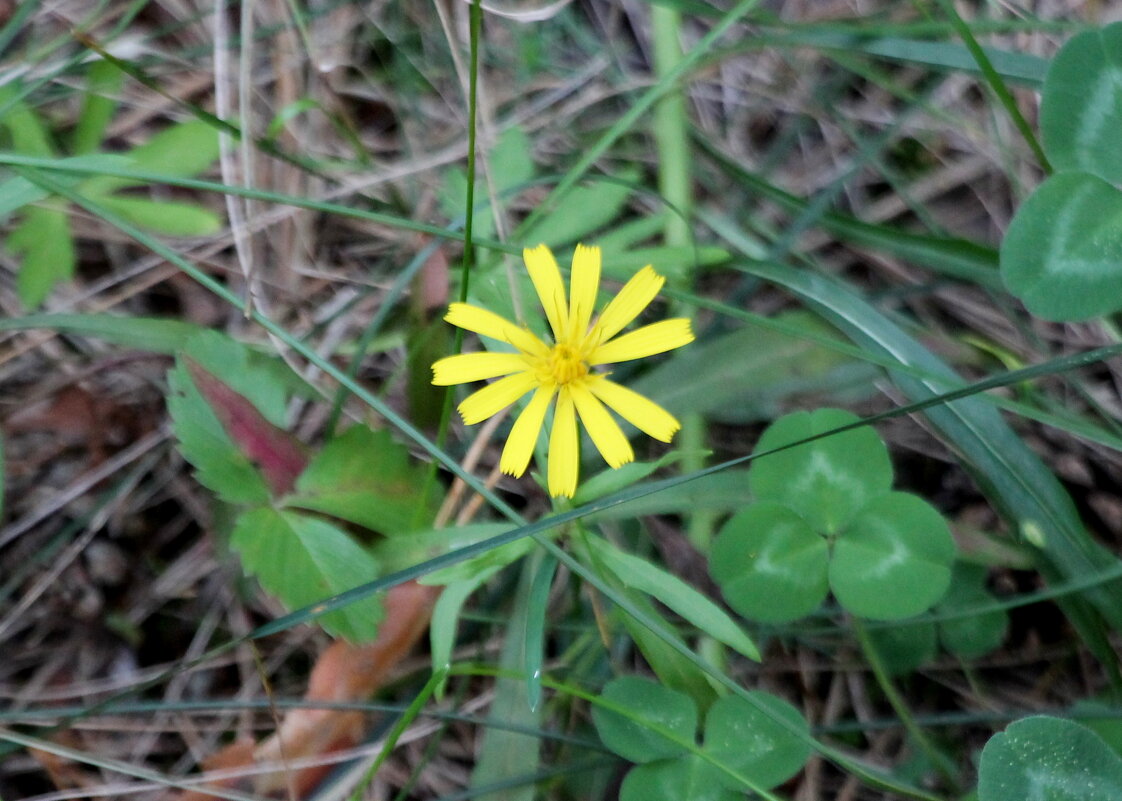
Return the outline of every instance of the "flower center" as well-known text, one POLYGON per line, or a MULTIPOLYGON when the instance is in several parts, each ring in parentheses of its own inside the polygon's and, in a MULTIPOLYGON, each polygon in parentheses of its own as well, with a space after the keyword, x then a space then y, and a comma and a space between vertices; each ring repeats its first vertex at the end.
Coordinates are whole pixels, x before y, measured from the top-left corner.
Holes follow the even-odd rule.
POLYGON ((568 344, 558 343, 551 348, 548 360, 544 366, 547 373, 557 385, 563 385, 579 380, 588 375, 589 369, 583 358, 580 350, 568 344))

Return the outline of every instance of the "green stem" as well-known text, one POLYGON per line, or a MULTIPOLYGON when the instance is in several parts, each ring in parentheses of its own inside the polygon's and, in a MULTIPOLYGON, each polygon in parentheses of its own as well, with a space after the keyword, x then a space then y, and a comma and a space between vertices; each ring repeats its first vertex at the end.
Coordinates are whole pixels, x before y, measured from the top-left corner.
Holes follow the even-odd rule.
POLYGON ((859 617, 853 615, 850 619, 865 658, 870 667, 879 686, 904 727, 915 743, 924 753, 938 772, 957 793, 957 782, 953 768, 946 757, 935 745, 916 721, 905 701, 892 682, 879 652, 863 622, 859 617))

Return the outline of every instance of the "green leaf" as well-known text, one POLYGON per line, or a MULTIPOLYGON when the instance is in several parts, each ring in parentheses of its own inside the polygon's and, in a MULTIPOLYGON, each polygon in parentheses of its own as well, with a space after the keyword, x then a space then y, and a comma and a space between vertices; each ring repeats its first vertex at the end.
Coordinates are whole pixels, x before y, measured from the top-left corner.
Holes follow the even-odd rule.
MULTIPOLYGON (((520 127, 515 126, 508 129, 501 134, 489 153, 489 167, 499 203, 506 205, 511 199, 507 192, 533 180, 535 169, 531 155, 532 147, 529 138, 520 127)), ((466 214, 465 204, 467 179, 466 172, 460 168, 448 172, 439 195, 441 207, 447 217, 455 219, 466 214)), ((490 207, 490 199, 488 195, 477 190, 475 216, 473 222, 473 236, 480 238, 490 238, 494 232, 494 217, 490 207)))
POLYGON ((648 477, 656 471, 678 460, 681 456, 680 451, 670 451, 658 460, 647 462, 633 462, 625 464, 618 468, 607 468, 580 483, 572 500, 573 506, 579 506, 622 490, 648 477))
POLYGON ((55 152, 48 129, 38 114, 23 100, 11 101, 22 93, 23 88, 17 80, 0 87, 0 107, 9 106, 0 121, 0 125, 8 130, 10 137, 10 144, 4 143, 12 150, 23 155, 51 157, 55 152))
POLYGON ((523 239, 527 245, 544 243, 555 249, 574 243, 612 222, 621 211, 633 192, 633 187, 627 184, 638 181, 638 173, 626 172, 619 176, 619 181, 597 181, 591 184, 575 187, 564 196, 555 208, 524 233, 523 239))
POLYGON ((435 514, 434 501, 418 515, 426 473, 422 465, 413 463, 407 449, 393 439, 388 431, 355 426, 333 439, 318 453, 297 480, 295 493, 284 500, 286 505, 322 512, 387 535, 404 534, 416 529, 414 520, 419 519, 428 526, 435 514))
POLYGON ((589 537, 586 541, 600 564, 612 572, 621 583, 651 596, 702 631, 752 660, 759 661, 760 655, 754 643, 728 615, 705 596, 676 576, 639 557, 621 551, 608 541, 598 537, 589 537))
MULTIPOLYGON (((656 401, 673 414, 681 416, 696 412, 721 423, 741 424, 780 417, 784 405, 817 406, 825 396, 845 402, 868 396, 877 368, 843 355, 820 344, 798 336, 756 327, 744 327, 674 353, 664 362, 629 385, 634 390, 656 401)), ((837 339, 837 332, 816 316, 799 311, 776 315, 777 320, 815 335, 837 339)))
MULTIPOLYGON (((888 491, 892 482, 893 471, 886 447, 872 428, 861 428, 830 436, 758 458, 749 472, 749 485, 756 498, 784 504, 799 514, 817 531, 828 534, 836 533, 871 499, 888 491)), ((766 430, 757 444, 755 452, 762 453, 854 422, 859 419, 849 412, 833 409, 820 409, 813 412, 796 412, 780 418, 766 430)))
POLYGON ((1003 239, 1000 252, 1002 276, 1010 292, 1019 298, 1032 313, 1049 320, 1068 321, 1083 320, 1122 309, 1122 192, 1096 176, 1081 172, 1057 173, 1049 178, 1020 206, 1003 239))
POLYGON ((748 506, 728 521, 715 539, 710 556, 710 571, 730 606, 745 617, 766 622, 784 622, 801 618, 818 607, 827 594, 828 545, 826 539, 811 528, 803 518, 785 506, 772 502, 762 502, 748 506))
MULTIPOLYGON (((276 596, 290 610, 300 609, 377 578, 380 569, 375 559, 340 529, 321 519, 270 508, 258 508, 239 517, 231 536, 231 545, 241 556, 244 569, 256 577, 266 591, 276 596)), ((379 597, 368 597, 318 618, 326 631, 356 643, 374 640, 384 611, 379 597)))
POLYGON ((540 563, 533 572, 523 620, 524 628, 521 634, 512 628, 507 630, 521 642, 523 655, 522 666, 526 683, 527 702, 532 710, 536 710, 541 700, 542 667, 544 656, 545 631, 547 623, 548 603, 558 565, 556 557, 548 553, 542 553, 540 563))
POLYGON ((109 195, 100 199, 104 206, 137 225, 162 234, 189 237, 210 235, 221 229, 223 220, 211 211, 195 204, 170 201, 156 201, 141 197, 131 196, 109 195))
MULTIPOLYGON (((939 638, 948 651, 964 659, 975 659, 999 648, 1005 639, 1009 624, 1008 614, 1000 609, 939 622, 939 638)), ((983 566, 957 561, 953 568, 950 587, 946 595, 936 607, 935 613, 955 613, 993 604, 998 599, 985 587, 989 571, 983 566)))
MULTIPOLYGON (((450 664, 459 620, 464 603, 474 592, 501 569, 505 565, 495 565, 485 570, 481 570, 470 577, 448 583, 440 594, 434 606, 429 632, 431 659, 434 672, 444 669, 450 664)), ((443 694, 443 684, 437 688, 438 696, 443 694)))
POLYGON ((700 509, 728 512, 738 509, 749 500, 748 470, 731 469, 716 473, 614 506, 585 518, 588 523, 608 520, 631 519, 644 515, 685 513, 700 509))
MULTIPOLYGON (((15 176, 0 182, 0 218, 4 218, 21 207, 48 197, 49 193, 22 176, 15 176)), ((103 169, 108 170, 117 169, 127 166, 129 160, 117 154, 95 154, 54 160, 60 166, 70 166, 91 169, 103 169)), ((69 174, 58 172, 53 175, 54 180, 69 186, 77 185, 82 179, 80 175, 69 174)))
POLYGON ((743 794, 725 788, 719 781, 721 773, 717 767, 697 755, 691 754, 678 759, 662 760, 633 768, 626 776, 620 790, 619 801, 743 801, 743 794))
POLYGON ((1122 22, 1098 30, 1086 31, 1069 39, 1051 61, 1044 81, 1040 110, 1040 127, 1049 161, 1059 170, 1083 170, 1116 184, 1122 183, 1122 151, 1119 147, 1119 133, 1122 129, 1122 22))
POLYGON ((1035 801, 1116 801, 1122 797, 1122 760, 1094 732, 1074 722, 1048 716, 1035 716, 1016 721, 987 742, 980 759, 978 793, 979 801, 1009 801, 1014 798, 1035 801))
MULTIPOLYGON (((797 774, 812 752, 809 729, 805 720, 796 708, 781 698, 762 691, 749 691, 750 700, 737 695, 724 696, 712 705, 706 717, 704 740, 704 751, 753 782, 754 787, 768 789, 776 786, 797 774), (792 733, 792 728, 802 734, 792 733)), ((744 791, 750 789, 721 771, 715 779, 729 789, 744 791)))
MULTIPOLYGON (((261 504, 269 501, 270 493, 267 483, 251 461, 235 444, 192 380, 182 358, 168 375, 169 388, 168 405, 174 431, 185 459, 195 467, 197 480, 230 503, 261 504)), ((274 425, 282 425, 285 416, 286 390, 272 369, 245 346, 217 332, 207 331, 190 339, 183 352, 232 389, 246 398, 274 425)))
POLYGON ((664 246, 648 248, 638 248, 616 253, 604 253, 603 258, 603 276, 623 282, 627 281, 638 271, 648 265, 653 266, 657 273, 665 277, 673 284, 681 281, 696 272, 696 268, 711 267, 727 262, 730 257, 728 251, 713 246, 696 247, 688 246, 664 246))
POLYGON ((124 73, 110 61, 98 60, 91 64, 87 73, 87 83, 83 98, 82 109, 71 137, 71 152, 78 154, 90 153, 98 149, 117 106, 115 95, 119 92, 124 78, 124 73))
MULTIPOLYGON (((170 127, 152 136, 147 142, 132 149, 125 154, 130 160, 130 167, 138 171, 156 172, 172 177, 186 177, 193 176, 206 170, 219 156, 218 134, 209 123, 201 120, 190 120, 170 127)), ((81 184, 78 191, 86 195, 105 195, 125 187, 141 185, 145 182, 134 179, 105 175, 92 177, 81 184)))
POLYGON ((925 621, 911 623, 904 621, 897 625, 881 628, 869 628, 868 633, 871 641, 885 669, 892 675, 901 675, 909 673, 934 659, 937 649, 937 626, 933 623, 925 621))
POLYGON ((155 318, 131 317, 92 313, 88 314, 44 313, 12 318, 0 318, 0 330, 49 329, 69 334, 93 337, 112 343, 149 352, 172 354, 182 349, 190 338, 206 330, 200 326, 171 318, 155 318))
POLYGON ((20 222, 8 237, 7 248, 15 255, 22 257, 17 280, 17 289, 21 301, 27 308, 35 308, 43 302, 57 283, 67 280, 73 275, 76 255, 65 202, 51 198, 40 205, 27 207, 20 222))
POLYGON ((943 596, 949 586, 955 546, 946 523, 938 511, 917 496, 895 492, 874 499, 862 509, 837 538, 829 568, 830 585, 842 606, 855 615, 878 620, 895 620, 913 616, 927 610, 943 596))
POLYGON ((669 738, 655 729, 661 730, 681 741, 694 742, 697 728, 697 708, 689 697, 648 679, 632 676, 614 679, 606 684, 600 698, 620 711, 596 703, 592 708, 593 720, 603 743, 615 753, 632 762, 644 763, 685 754, 688 747, 669 738))

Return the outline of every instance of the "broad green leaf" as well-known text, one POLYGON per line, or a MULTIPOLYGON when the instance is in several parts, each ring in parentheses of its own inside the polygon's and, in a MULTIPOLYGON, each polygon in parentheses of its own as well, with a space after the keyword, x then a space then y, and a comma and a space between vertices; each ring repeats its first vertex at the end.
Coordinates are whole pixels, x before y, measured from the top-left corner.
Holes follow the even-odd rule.
POLYGON ((1048 158, 1056 169, 1086 171, 1115 184, 1122 183, 1122 150, 1119 146, 1119 133, 1122 129, 1122 22, 1101 29, 1083 32, 1069 39, 1051 61, 1043 86, 1040 110, 1040 126, 1048 158))
POLYGON ((1009 291, 1020 299, 1033 314, 1050 320, 1069 321, 1082 320, 1110 313, 1122 307, 1122 192, 1100 178, 1083 172, 1058 173, 1045 181, 1018 209, 1001 244, 1001 272, 1009 291))
POLYGON ((93 313, 89 314, 43 313, 11 318, 0 318, 0 330, 49 329, 64 333, 92 337, 123 346, 156 353, 174 354, 185 346, 187 340, 205 330, 198 325, 171 318, 146 318, 93 313))
POLYGON ((728 615, 704 595, 676 576, 643 559, 619 550, 605 539, 590 536, 587 541, 594 555, 601 565, 611 571, 621 583, 651 596, 702 631, 752 660, 759 661, 760 655, 754 643, 728 615))
POLYGON ((946 523, 938 511, 917 496, 895 492, 874 499, 862 508, 836 540, 829 568, 830 586, 841 604, 853 614, 876 620, 895 620, 913 616, 925 611, 943 596, 949 586, 955 546, 946 523))
POLYGON ((49 199, 38 205, 26 207, 23 218, 7 239, 7 248, 15 255, 22 257, 17 278, 17 289, 21 302, 28 308, 38 307, 46 298, 57 283, 67 280, 73 275, 76 255, 65 203, 57 199, 49 199))
POLYGON ((127 220, 147 229, 166 235, 192 237, 213 234, 222 228, 222 220, 211 211, 195 204, 170 201, 157 201, 134 196, 109 195, 99 199, 104 206, 127 220))
POLYGON ((746 507, 727 522, 714 541, 709 560, 710 571, 730 606, 745 617, 766 622, 784 622, 801 618, 818 607, 827 595, 828 546, 826 538, 813 530, 803 518, 785 506, 772 502, 762 502, 746 507))
MULTIPOLYGON (((240 553, 244 570, 256 577, 264 589, 279 598, 288 610, 300 609, 377 578, 380 569, 375 559, 339 528, 321 519, 270 508, 257 508, 239 517, 231 536, 231 546, 240 553)), ((356 643, 374 640, 383 612, 380 597, 368 597, 318 618, 328 632, 356 643)))
POLYGON ((626 776, 620 789, 619 801, 744 801, 743 793, 727 789, 720 782, 721 771, 713 764, 694 754, 679 758, 663 760, 635 767, 626 776))
POLYGON ((912 623, 903 620, 898 625, 868 629, 869 637, 885 669, 892 675, 901 675, 909 673, 934 659, 937 651, 937 628, 934 623, 923 621, 912 623))
POLYGON ((217 331, 207 330, 187 342, 184 353, 209 372, 252 402, 272 424, 284 427, 286 421, 288 396, 295 388, 285 377, 291 375, 291 370, 278 358, 263 354, 236 340, 217 331))
POLYGON ((657 729, 685 742, 694 742, 698 721, 697 708, 688 696, 665 687, 651 680, 633 676, 626 676, 608 681, 600 697, 613 708, 596 704, 592 708, 593 720, 603 743, 615 753, 632 762, 646 763, 687 753, 687 747, 670 739, 657 729))
MULTIPOLYGON (((839 530, 870 500, 887 492, 891 486, 893 473, 887 449, 872 428, 858 428, 757 458, 749 472, 749 484, 755 498, 784 504, 799 514, 818 532, 832 534, 839 530)), ((772 449, 811 437, 854 422, 859 418, 849 412, 833 409, 820 409, 813 412, 796 412, 780 418, 765 431, 754 452, 762 454, 772 449)))
MULTIPOLYGON (((924 415, 961 458, 989 498, 1017 531, 1048 532, 1034 539, 1033 553, 1036 564, 1050 582, 1084 579, 1116 565, 1118 560, 1088 534, 1068 493, 1042 461, 1010 427, 997 409, 984 397, 972 397, 925 409, 924 415)), ((752 262, 749 272, 785 287, 817 309, 860 346, 877 355, 899 360, 901 364, 922 371, 923 379, 898 370, 892 374, 894 382, 911 401, 920 401, 962 385, 961 379, 943 362, 843 282, 775 263, 752 262)), ((1097 657, 1108 662, 1117 660, 1104 636, 1102 623, 1082 598, 1070 598, 1061 604, 1097 657)), ((1122 586, 1116 581, 1089 590, 1083 595, 1094 603, 1095 611, 1114 624, 1122 627, 1122 586)))
MULTIPOLYGON (((939 622, 939 639, 948 651, 964 659, 975 659, 997 649, 1002 645, 1009 626, 1008 614, 998 609, 939 622)), ((982 566, 959 561, 953 567, 950 587, 946 595, 936 606, 935 614, 960 612, 993 604, 997 599, 986 587, 988 570, 982 566)))
MULTIPOLYGON (((777 786, 797 773, 812 753, 809 729, 806 722, 796 708, 783 699, 762 691, 749 691, 752 701, 737 695, 724 696, 712 705, 706 717, 703 750, 748 779, 758 788, 768 789, 777 786), (802 735, 791 732, 792 727, 802 735)), ((744 791, 750 789, 723 772, 716 774, 717 781, 730 789, 744 791)))
POLYGON ((404 534, 416 529, 415 519, 430 526, 436 508, 419 510, 426 473, 424 466, 413 462, 406 447, 394 440, 388 431, 355 426, 328 442, 297 479, 295 493, 285 500, 285 505, 318 511, 387 535, 404 534))
POLYGON ((574 243, 612 222, 621 211, 633 192, 633 187, 627 184, 638 180, 638 174, 627 172, 619 176, 619 181, 599 181, 586 185, 576 187, 563 196, 559 204, 522 235, 526 244, 532 245, 542 242, 555 249, 574 243))
MULTIPOLYGON (((869 395, 877 368, 840 354, 808 339, 756 327, 745 327, 675 352, 664 362, 629 385, 632 389, 654 400, 676 416, 698 412, 717 422, 739 424, 780 417, 784 404, 802 407, 822 405, 817 400, 827 397, 843 403, 869 395)), ((805 312, 778 314, 777 319, 813 334, 834 338, 838 333, 818 318, 805 312)))
POLYGON ((979 801, 1010 801, 1014 799, 1030 801, 1116 801, 1122 797, 1122 759, 1094 732, 1072 721, 1046 716, 1036 716, 1017 720, 987 742, 980 759, 978 793, 979 801))
MULTIPOLYGON (((207 169, 219 156, 218 134, 209 123, 201 120, 191 120, 176 124, 150 137, 148 141, 124 153, 130 160, 130 167, 138 171, 159 173, 172 177, 191 177, 207 169)), ((124 187, 142 185, 142 181, 122 177, 105 175, 92 177, 81 184, 78 191, 86 195, 106 195, 124 187)))

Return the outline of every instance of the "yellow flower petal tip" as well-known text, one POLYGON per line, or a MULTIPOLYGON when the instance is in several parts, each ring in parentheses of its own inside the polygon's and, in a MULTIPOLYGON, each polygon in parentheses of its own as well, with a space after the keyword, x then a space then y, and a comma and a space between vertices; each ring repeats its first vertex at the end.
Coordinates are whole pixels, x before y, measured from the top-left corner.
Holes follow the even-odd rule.
POLYGON ((485 352, 461 354, 440 359, 433 364, 433 384, 448 386, 490 379, 498 379, 464 399, 457 408, 466 424, 474 424, 493 416, 532 392, 531 400, 514 421, 500 460, 500 471, 515 478, 524 474, 532 458, 549 408, 556 398, 554 418, 549 434, 546 480, 550 496, 573 497, 579 481, 580 447, 579 426, 583 425, 596 449, 612 469, 634 461, 635 453, 613 413, 658 441, 669 442, 681 424, 658 404, 608 379, 597 367, 667 352, 695 341, 691 325, 687 318, 675 318, 646 325, 617 336, 651 304, 666 282, 649 264, 634 274, 597 317, 593 314, 600 283, 602 255, 600 247, 577 245, 572 260, 567 290, 553 253, 544 243, 523 250, 526 267, 553 335, 553 342, 544 342, 526 328, 488 310, 465 303, 452 303, 444 319, 449 323, 513 347, 515 352, 485 352))

